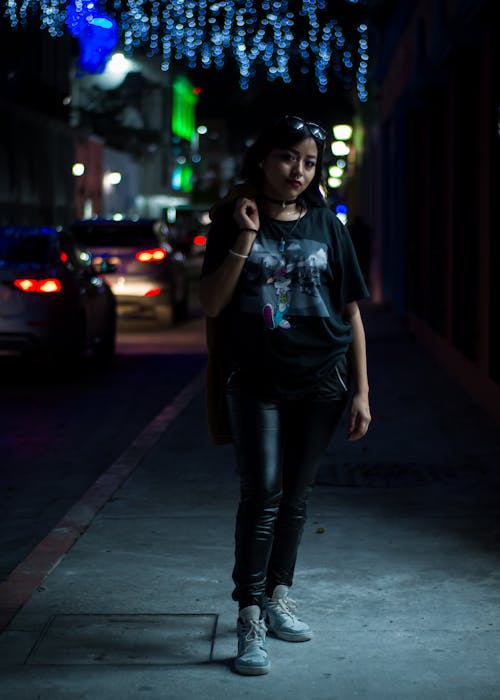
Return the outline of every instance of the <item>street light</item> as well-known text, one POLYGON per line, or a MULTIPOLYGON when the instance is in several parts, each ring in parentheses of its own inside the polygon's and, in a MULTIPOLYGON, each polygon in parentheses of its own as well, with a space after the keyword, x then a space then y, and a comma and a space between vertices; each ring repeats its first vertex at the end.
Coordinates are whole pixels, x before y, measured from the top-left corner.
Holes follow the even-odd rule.
POLYGON ((341 178, 333 177, 329 177, 327 183, 328 181, 328 186, 333 189, 337 188, 341 186, 342 182, 341 178))
POLYGON ((338 166, 330 166, 328 170, 329 174, 330 177, 335 178, 342 178, 344 172, 343 168, 342 168, 338 166))
POLYGON ((341 124, 333 126, 333 133, 336 140, 346 141, 350 139, 352 135, 353 130, 350 125, 341 124))
POLYGON ((347 156, 350 151, 350 147, 343 141, 338 141, 332 142, 331 147, 332 154, 336 156, 347 156))
POLYGON ((104 185, 110 186, 119 184, 121 182, 122 176, 120 172, 109 172, 104 175, 103 180, 104 185))
POLYGON ((125 57, 123 53, 117 52, 112 55, 108 63, 107 68, 112 73, 120 75, 120 77, 124 77, 130 70, 131 66, 131 61, 125 57))

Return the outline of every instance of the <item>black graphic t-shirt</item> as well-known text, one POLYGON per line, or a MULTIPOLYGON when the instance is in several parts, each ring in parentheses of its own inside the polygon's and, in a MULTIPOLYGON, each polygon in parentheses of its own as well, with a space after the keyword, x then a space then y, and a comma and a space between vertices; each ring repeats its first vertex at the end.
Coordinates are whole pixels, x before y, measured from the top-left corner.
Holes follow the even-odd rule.
MULTIPOLYGON (((346 304, 369 296, 348 231, 336 216, 326 207, 311 207, 299 221, 280 221, 261 215, 260 230, 244 267, 233 298, 227 310, 228 348, 231 366, 237 369, 255 386, 273 393, 299 397, 316 392, 346 352, 352 340, 351 326, 342 316, 342 309, 346 304)), ((224 259, 239 233, 234 220, 232 207, 225 207, 214 220, 209 232, 202 276, 215 271, 224 259)))

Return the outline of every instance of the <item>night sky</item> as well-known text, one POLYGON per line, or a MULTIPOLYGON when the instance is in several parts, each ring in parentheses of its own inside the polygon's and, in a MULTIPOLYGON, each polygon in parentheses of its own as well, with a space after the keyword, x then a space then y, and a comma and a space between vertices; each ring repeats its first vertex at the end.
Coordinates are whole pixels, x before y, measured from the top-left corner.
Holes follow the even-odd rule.
POLYGON ((268 122, 274 121, 284 113, 297 114, 310 120, 328 124, 339 121, 350 120, 352 116, 352 101, 349 93, 332 79, 330 88, 327 93, 320 93, 315 83, 314 76, 298 76, 289 86, 278 79, 270 83, 260 72, 251 82, 249 89, 243 90, 239 87, 237 70, 233 65, 219 71, 214 69, 185 72, 194 83, 203 89, 196 110, 198 120, 225 117, 231 133, 238 137, 242 134, 252 135, 268 122))

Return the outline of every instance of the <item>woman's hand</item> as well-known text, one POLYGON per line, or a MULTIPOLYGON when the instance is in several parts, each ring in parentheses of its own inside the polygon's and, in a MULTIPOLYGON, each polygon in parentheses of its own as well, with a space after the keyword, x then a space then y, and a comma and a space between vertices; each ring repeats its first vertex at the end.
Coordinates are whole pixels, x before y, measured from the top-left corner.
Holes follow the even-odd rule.
POLYGON ((368 397, 368 394, 355 393, 351 402, 348 435, 348 440, 354 441, 363 437, 367 432, 371 419, 368 397))
POLYGON ((210 317, 216 317, 229 303, 234 293, 244 266, 254 244, 260 224, 258 210, 256 202, 252 197, 240 197, 235 201, 234 218, 237 225, 240 230, 230 250, 218 268, 210 274, 202 277, 199 287, 199 297, 205 314, 210 317))
POLYGON ((247 228, 254 229, 258 232, 260 225, 260 220, 257 205, 255 200, 247 197, 242 197, 236 200, 234 213, 234 217, 238 226, 240 229, 247 228))

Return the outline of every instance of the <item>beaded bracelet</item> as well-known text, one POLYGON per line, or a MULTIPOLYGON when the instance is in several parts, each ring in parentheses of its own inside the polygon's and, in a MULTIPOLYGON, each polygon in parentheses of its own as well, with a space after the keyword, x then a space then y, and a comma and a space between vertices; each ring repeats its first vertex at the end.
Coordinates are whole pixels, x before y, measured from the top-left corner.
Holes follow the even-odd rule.
POLYGON ((246 259, 250 256, 246 255, 240 254, 231 249, 230 248, 228 252, 232 255, 239 258, 246 259))

